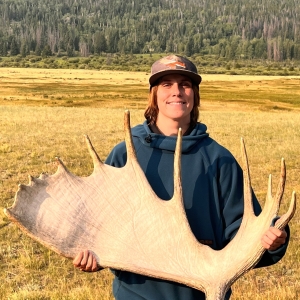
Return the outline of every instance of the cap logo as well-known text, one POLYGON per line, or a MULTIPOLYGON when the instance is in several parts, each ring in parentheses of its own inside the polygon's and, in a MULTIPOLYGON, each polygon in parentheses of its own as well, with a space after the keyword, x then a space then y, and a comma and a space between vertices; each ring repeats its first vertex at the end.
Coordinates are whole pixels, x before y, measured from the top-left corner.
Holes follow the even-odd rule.
POLYGON ((186 67, 185 63, 174 60, 170 61, 169 59, 165 60, 161 60, 161 64, 162 63, 166 66, 171 69, 177 69, 177 67, 186 69, 186 67))

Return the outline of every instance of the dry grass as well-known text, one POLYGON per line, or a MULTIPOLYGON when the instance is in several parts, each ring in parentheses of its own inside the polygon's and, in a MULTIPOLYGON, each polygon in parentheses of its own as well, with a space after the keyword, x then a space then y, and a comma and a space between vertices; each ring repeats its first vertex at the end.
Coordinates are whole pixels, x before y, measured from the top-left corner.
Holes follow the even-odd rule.
MULTIPOLYGON (((60 79, 61 84, 57 90, 62 96, 66 92, 74 96, 82 87, 98 90, 105 94, 106 88, 110 86, 121 95, 122 89, 129 91, 134 84, 139 85, 134 79, 139 78, 142 88, 134 92, 146 100, 148 87, 146 74, 111 72, 102 74, 103 78, 98 77, 100 72, 75 70, 29 70, 9 69, 1 73, 0 120, 0 207, 6 207, 12 205, 18 182, 27 183, 28 173, 36 177, 42 172, 55 173, 56 167, 52 160, 59 155, 73 173, 83 176, 90 174, 92 170, 92 163, 84 142, 83 134, 88 133, 101 158, 104 159, 115 144, 123 139, 123 108, 131 108, 132 126, 143 121, 143 109, 146 101, 131 99, 126 105, 122 98, 112 99, 103 97, 100 106, 92 101, 88 103, 78 97, 77 101, 83 101, 85 107, 62 107, 33 96, 26 89, 30 80, 36 81, 44 87, 43 93, 50 95, 49 85, 60 79), (20 97, 21 93, 25 98, 24 102, 4 99, 10 97, 20 97), (112 79, 104 82, 109 73, 112 79), (108 108, 111 103, 115 104, 108 108)), ((281 157, 284 156, 287 164, 287 181, 282 209, 286 209, 293 190, 299 192, 300 188, 299 176, 300 166, 299 154, 300 142, 300 127, 299 108, 298 104, 272 103, 264 104, 263 99, 271 98, 269 92, 284 91, 288 80, 292 87, 285 92, 291 96, 300 94, 296 87, 297 78, 263 78, 254 77, 243 79, 239 76, 226 76, 204 76, 202 98, 201 121, 207 124, 211 136, 229 149, 240 160, 239 140, 241 136, 245 137, 249 156, 253 187, 262 204, 265 198, 268 173, 274 174, 274 187, 278 177, 281 157), (234 102, 225 99, 229 92, 234 98, 242 94, 241 85, 246 80, 252 81, 254 91, 248 90, 248 98, 255 99, 259 94, 261 104, 253 103, 244 97, 234 102), (223 101, 218 100, 216 95, 223 95, 223 101), (209 90, 212 97, 216 99, 209 100, 209 90), (275 104, 282 109, 274 109, 275 104), (217 85, 218 93, 213 91, 217 85)), ((6 219, 0 211, 0 299, 112 299, 111 290, 111 274, 107 271, 90 274, 79 272, 73 269, 71 262, 44 248, 26 236, 6 219)), ((300 281, 298 247, 300 231, 299 210, 291 223, 292 237, 287 254, 280 263, 271 267, 252 271, 237 281, 233 288, 234 293, 232 299, 298 299, 300 295, 300 281)))

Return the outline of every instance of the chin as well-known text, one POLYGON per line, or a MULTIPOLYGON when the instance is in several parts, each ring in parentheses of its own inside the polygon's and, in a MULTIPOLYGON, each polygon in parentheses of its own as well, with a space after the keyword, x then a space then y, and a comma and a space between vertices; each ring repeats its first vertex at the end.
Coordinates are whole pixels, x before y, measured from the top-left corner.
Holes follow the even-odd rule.
POLYGON ((190 120, 190 114, 186 115, 174 115, 170 118, 176 121, 185 121, 189 122, 190 120))

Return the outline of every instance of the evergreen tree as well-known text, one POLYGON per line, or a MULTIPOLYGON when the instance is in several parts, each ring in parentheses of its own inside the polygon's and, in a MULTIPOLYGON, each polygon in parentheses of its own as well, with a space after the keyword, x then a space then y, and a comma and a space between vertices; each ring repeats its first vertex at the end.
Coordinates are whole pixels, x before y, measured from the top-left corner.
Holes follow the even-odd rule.
POLYGON ((20 48, 20 53, 22 57, 26 57, 29 51, 28 52, 27 46, 24 41, 23 41, 20 48))
POLYGON ((274 60, 288 60, 299 59, 300 25, 300 0, 286 1, 283 5, 281 1, 271 0, 260 1, 252 0, 237 0, 223 1, 221 5, 217 0, 205 1, 201 0, 171 1, 137 0, 133 2, 112 0, 92 1, 72 1, 44 0, 18 1, 9 0, 4 2, 0 0, 1 26, 0 33, 1 47, 0 53, 8 52, 12 55, 27 55, 28 51, 33 51, 40 56, 45 45, 49 44, 53 53, 66 52, 74 56, 78 51, 82 55, 89 53, 142 53, 146 51, 146 45, 151 44, 155 45, 153 53, 162 52, 181 52, 188 56, 199 53, 202 55, 211 54, 231 60, 238 58, 264 58, 274 60))
POLYGON ((67 56, 72 57, 74 56, 74 49, 72 44, 68 44, 67 49, 67 56))
POLYGON ((108 33, 107 46, 107 51, 110 53, 114 53, 118 51, 119 31, 115 29, 110 29, 108 33))
POLYGON ((38 44, 36 44, 35 53, 36 56, 41 56, 42 52, 41 46, 38 44))
POLYGON ((118 43, 118 52, 122 53, 120 54, 125 54, 125 41, 123 38, 119 40, 118 43))
POLYGON ((191 56, 194 52, 194 42, 192 37, 190 36, 187 43, 185 47, 185 55, 187 56, 191 56))
POLYGON ((20 52, 20 51, 17 43, 15 38, 14 37, 11 39, 10 48, 10 54, 11 56, 15 56, 21 53, 20 52))
POLYGON ((105 36, 103 32, 98 31, 95 33, 94 40, 94 52, 98 54, 101 54, 102 52, 106 52, 108 47, 107 48, 107 44, 105 36))
POLYGON ((42 51, 41 54, 43 58, 47 57, 52 56, 52 52, 50 46, 48 45, 46 45, 42 51))
POLYGON ((7 56, 7 44, 6 40, 2 39, 0 39, 0 57, 4 57, 7 56))

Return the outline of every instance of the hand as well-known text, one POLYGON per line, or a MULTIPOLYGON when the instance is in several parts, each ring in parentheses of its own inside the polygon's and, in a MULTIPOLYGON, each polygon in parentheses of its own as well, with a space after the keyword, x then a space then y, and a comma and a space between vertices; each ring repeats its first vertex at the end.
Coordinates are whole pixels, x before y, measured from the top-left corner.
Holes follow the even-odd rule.
POLYGON ((87 250, 83 250, 85 251, 82 251, 75 257, 73 261, 73 265, 83 271, 90 272, 94 272, 99 270, 100 268, 97 263, 97 260, 95 254, 91 251, 87 250))
POLYGON ((273 251, 277 249, 286 242, 286 240, 287 234, 285 230, 281 230, 274 227, 270 227, 265 233, 262 237, 261 242, 263 247, 268 250, 273 251))

